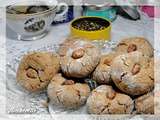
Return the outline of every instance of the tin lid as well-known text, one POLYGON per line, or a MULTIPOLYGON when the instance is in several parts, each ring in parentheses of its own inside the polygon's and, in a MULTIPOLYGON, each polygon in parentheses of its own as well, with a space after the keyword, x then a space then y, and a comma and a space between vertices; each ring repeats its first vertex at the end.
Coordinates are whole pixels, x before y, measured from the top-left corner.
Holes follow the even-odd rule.
POLYGON ((105 7, 109 7, 115 5, 116 5, 116 4, 115 0, 84 0, 83 3, 83 5, 91 7, 96 9, 100 9, 101 7, 101 9, 105 7))

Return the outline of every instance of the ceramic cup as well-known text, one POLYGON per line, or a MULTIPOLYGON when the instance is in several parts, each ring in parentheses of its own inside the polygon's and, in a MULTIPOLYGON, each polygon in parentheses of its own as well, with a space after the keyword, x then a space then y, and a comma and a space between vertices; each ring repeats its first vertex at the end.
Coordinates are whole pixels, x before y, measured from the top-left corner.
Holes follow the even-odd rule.
POLYGON ((39 39, 43 37, 47 34, 54 19, 57 19, 64 15, 68 10, 68 5, 65 3, 59 3, 55 0, 51 0, 47 1, 43 0, 37 0, 33 1, 29 0, 23 0, 22 2, 16 3, 7 7, 6 9, 7 23, 10 28, 17 33, 17 39, 20 40, 35 40, 39 39), (29 6, 47 6, 48 8, 48 9, 33 13, 16 13, 17 11, 14 13, 14 8, 18 8, 16 7, 24 9, 24 7, 29 6))

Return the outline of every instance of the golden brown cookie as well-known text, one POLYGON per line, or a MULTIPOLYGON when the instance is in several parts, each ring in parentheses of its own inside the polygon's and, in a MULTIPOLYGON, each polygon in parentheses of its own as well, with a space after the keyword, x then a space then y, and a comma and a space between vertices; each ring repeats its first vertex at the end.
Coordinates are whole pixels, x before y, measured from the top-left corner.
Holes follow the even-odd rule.
POLYGON ((145 56, 153 57, 153 49, 152 45, 148 42, 148 40, 142 37, 130 37, 132 38, 128 38, 123 40, 119 43, 115 49, 115 51, 119 53, 120 54, 126 53, 130 53, 134 51, 138 51, 142 52, 145 56))
POLYGON ((135 105, 136 111, 137 113, 146 114, 154 114, 154 94, 155 93, 151 92, 149 93, 148 93, 139 97, 135 99, 135 105))
POLYGON ((128 53, 121 55, 115 58, 112 63, 111 68, 111 76, 113 81, 118 88, 122 91, 128 94, 133 96, 136 95, 140 95, 148 92, 151 91, 154 85, 154 71, 153 58, 142 56, 144 55, 140 52, 136 51, 137 52, 128 53))
POLYGON ((61 75, 62 74, 56 74, 58 75, 54 76, 52 80, 48 86, 48 96, 53 104, 58 106, 63 107, 67 109, 75 109, 83 105, 86 101, 89 95, 90 91, 89 85, 81 83, 77 83, 72 80, 68 80, 61 75))
POLYGON ((82 78, 88 76, 95 68, 99 62, 100 58, 100 50, 92 44, 88 42, 79 40, 79 41, 74 42, 72 45, 72 47, 69 47, 65 53, 65 54, 62 58, 61 56, 60 62, 62 71, 67 77, 71 77, 82 78))
POLYGON ((132 111, 134 107, 134 103, 132 99, 127 95, 115 92, 112 87, 107 85, 102 85, 96 88, 96 89, 92 91, 91 95, 88 97, 87 102, 87 109, 90 114, 130 114, 132 111))
POLYGON ((17 72, 17 82, 23 87, 27 90, 31 92, 38 91, 43 89, 47 86, 49 82, 55 74, 59 71, 60 67, 60 63, 59 56, 55 54, 47 52, 32 52, 34 53, 30 53, 24 56, 19 65, 17 72))
POLYGON ((111 81, 111 64, 113 60, 117 55, 117 54, 113 52, 111 53, 110 53, 106 55, 102 55, 101 58, 100 62, 94 71, 92 75, 92 79, 94 79, 97 83, 102 84, 107 84, 111 83, 112 79, 111 81))

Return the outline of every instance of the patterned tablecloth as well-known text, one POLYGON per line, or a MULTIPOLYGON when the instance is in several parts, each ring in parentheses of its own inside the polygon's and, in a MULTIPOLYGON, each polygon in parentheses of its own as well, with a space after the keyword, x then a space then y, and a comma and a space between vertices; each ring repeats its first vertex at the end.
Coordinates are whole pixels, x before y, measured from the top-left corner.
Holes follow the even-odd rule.
MULTIPOLYGON (((60 111, 56 110, 58 111, 52 111, 46 108, 43 104, 45 102, 46 98, 46 93, 42 92, 38 94, 30 94, 26 92, 23 92, 23 89, 22 89, 16 84, 15 79, 15 71, 17 67, 17 64, 22 55, 31 50, 53 50, 53 51, 57 49, 57 45, 63 41, 69 34, 69 23, 64 23, 66 24, 61 24, 54 26, 51 27, 51 30, 48 35, 40 40, 34 41, 20 41, 16 40, 16 34, 7 27, 6 32, 6 37, 4 31, 0 32, 0 40, 3 39, 4 41, 0 43, 0 56, 4 58, 5 59, 0 59, 0 72, 0 80, 2 81, 0 84, 0 88, 2 88, 5 90, 0 91, 0 100, 5 102, 0 103, 6 108, 6 111, 13 114, 16 113, 37 113, 38 115, 32 116, 32 119, 44 118, 45 119, 50 119, 51 116, 47 114, 51 113, 51 115, 56 117, 52 114, 60 111), (5 71, 5 64, 7 64, 7 71, 5 71), (6 76, 5 77, 5 72, 7 72, 6 76), (7 81, 7 86, 6 83, 6 79, 7 81), (6 84, 6 89, 5 87, 6 84), (7 94, 4 93, 6 92, 7 94)), ((112 23, 112 39, 110 43, 118 43, 118 41, 124 38, 128 37, 137 36, 141 36, 146 37, 153 46, 154 46, 154 21, 146 16, 142 14, 141 20, 135 21, 131 21, 118 16, 116 20, 112 23)), ((19 114, 18 117, 16 115, 12 116, 8 116, 2 115, 1 117, 5 118, 3 120, 11 118, 21 119, 19 114)), ((4 23, 3 19, 0 19, 0 26, 5 27, 4 23)), ((30 119, 31 115, 26 115, 25 114, 24 119, 30 119)), ((137 119, 142 119, 141 117, 137 117, 137 119)), ((158 49, 154 52, 158 53, 158 49)), ((155 47, 158 48, 158 47, 155 43, 155 47)), ((2 114, 2 108, 0 108, 1 112, 2 114)), ((4 17, 3 15, 1 18, 4 17)))

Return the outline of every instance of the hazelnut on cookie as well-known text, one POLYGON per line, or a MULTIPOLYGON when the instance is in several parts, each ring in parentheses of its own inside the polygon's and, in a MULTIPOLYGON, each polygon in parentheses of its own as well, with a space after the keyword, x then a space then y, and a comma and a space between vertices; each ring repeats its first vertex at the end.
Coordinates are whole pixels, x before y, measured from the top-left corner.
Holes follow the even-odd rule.
POLYGON ((130 53, 135 51, 139 51, 143 53, 142 54, 146 56, 153 57, 153 49, 152 45, 148 42, 148 40, 142 37, 132 37, 130 38, 124 39, 120 41, 120 42, 115 49, 115 51, 119 53, 120 54, 126 53, 130 53))
POLYGON ((110 84, 112 80, 111 79, 111 64, 114 58, 117 56, 116 53, 112 52, 114 53, 110 53, 106 55, 102 55, 101 58, 101 59, 98 65, 94 71, 92 75, 92 79, 94 79, 97 83, 102 84, 110 84))
POLYGON ((152 90, 154 86, 154 65, 153 58, 152 58, 145 56, 140 52, 136 51, 137 52, 128 53, 121 55, 117 56, 113 61, 111 67, 111 76, 113 81, 118 88, 125 93, 131 95, 131 96, 140 95, 148 92, 152 90))
POLYGON ((90 43, 86 41, 80 41, 80 40, 73 43, 72 46, 68 47, 68 49, 66 49, 62 52, 64 53, 60 60, 61 68, 63 73, 68 77, 83 78, 89 75, 95 68, 99 62, 100 58, 100 51, 97 47, 90 43))
POLYGON ((23 87, 27 90, 31 92, 33 92, 41 90, 47 87, 48 84, 52 78, 60 69, 60 63, 59 56, 53 53, 47 52, 33 52, 28 54, 23 57, 19 65, 17 72, 17 82, 23 87))

